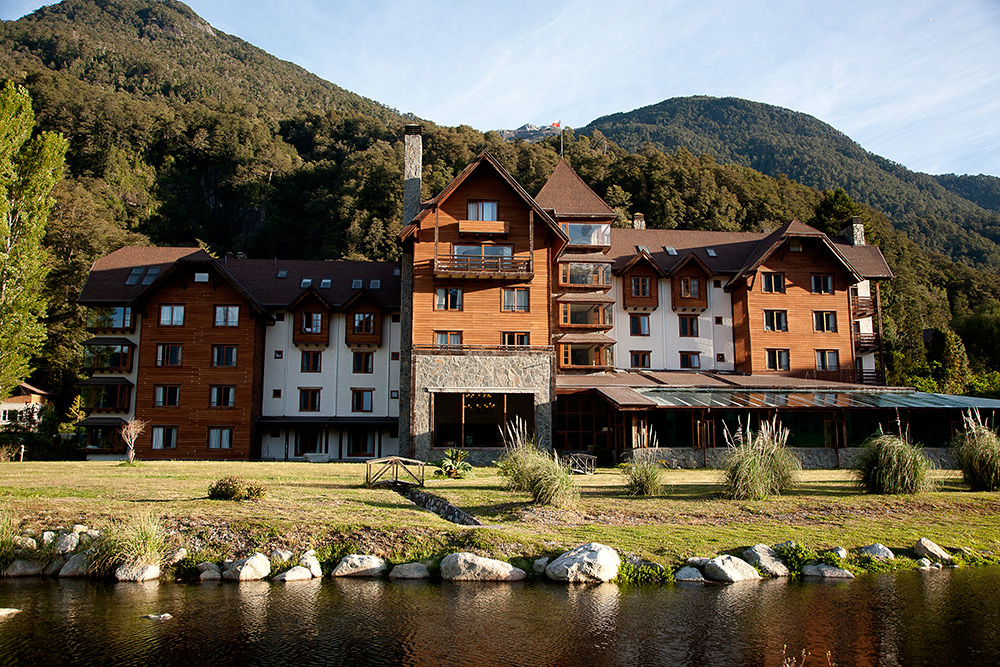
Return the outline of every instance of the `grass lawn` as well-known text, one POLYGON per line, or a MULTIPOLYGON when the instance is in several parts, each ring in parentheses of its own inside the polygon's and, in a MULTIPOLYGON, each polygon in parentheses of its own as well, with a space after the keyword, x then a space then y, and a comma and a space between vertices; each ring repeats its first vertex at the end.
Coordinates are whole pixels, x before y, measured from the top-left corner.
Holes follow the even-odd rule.
POLYGON ((847 471, 802 471, 798 487, 790 494, 762 501, 731 501, 720 498, 721 472, 710 470, 667 470, 663 472, 664 492, 655 498, 624 496, 624 479, 617 470, 601 469, 595 475, 575 477, 582 498, 571 510, 531 505, 528 495, 503 491, 501 478, 490 468, 476 468, 475 477, 459 480, 428 479, 427 488, 482 520, 487 528, 459 527, 415 506, 391 490, 364 488, 364 464, 149 462, 126 468, 114 462, 42 462, 38 463, 0 463, 0 503, 24 529, 41 530, 81 523, 96 526, 124 515, 145 511, 160 517, 181 545, 215 555, 245 555, 254 549, 322 547, 331 543, 401 561, 462 549, 503 557, 532 556, 595 540, 669 566, 690 555, 710 555, 748 545, 793 540, 815 549, 839 545, 849 548, 879 542, 905 554, 919 537, 927 537, 941 545, 1000 551, 1000 494, 968 492, 956 471, 936 471, 937 491, 915 496, 869 496, 857 493, 847 471), (266 485, 267 498, 254 502, 211 501, 207 497, 208 484, 229 474, 266 485))

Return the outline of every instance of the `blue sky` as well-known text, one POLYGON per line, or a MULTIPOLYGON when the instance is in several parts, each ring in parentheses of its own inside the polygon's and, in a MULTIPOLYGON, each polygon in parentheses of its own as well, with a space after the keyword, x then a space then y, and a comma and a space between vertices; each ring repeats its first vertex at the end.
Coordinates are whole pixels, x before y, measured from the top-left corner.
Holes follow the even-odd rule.
MULTIPOLYGON (((528 122, 540 125, 558 121, 578 128, 603 115, 642 107, 671 97, 692 95, 735 96, 806 112, 834 126, 871 151, 918 171, 1000 174, 1000 4, 999 0, 807 1, 574 0, 479 2, 472 0, 425 0, 419 3, 390 0, 190 0, 186 3, 214 26, 354 92, 444 125, 467 124, 481 130, 514 128, 528 122)), ((0 0, 0 19, 16 18, 46 3, 35 0, 0 0)))

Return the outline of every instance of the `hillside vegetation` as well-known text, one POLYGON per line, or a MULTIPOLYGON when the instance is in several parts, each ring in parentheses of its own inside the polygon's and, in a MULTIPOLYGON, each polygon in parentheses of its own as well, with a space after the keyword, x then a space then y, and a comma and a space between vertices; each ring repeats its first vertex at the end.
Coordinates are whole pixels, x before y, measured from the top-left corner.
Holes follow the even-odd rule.
MULTIPOLYGON (((234 37, 216 31, 176 0, 68 0, 18 20, 0 24, 0 77, 26 85, 33 98, 39 129, 61 131, 70 142, 65 179, 56 188, 57 205, 50 219, 46 241, 50 256, 48 342, 33 380, 59 393, 62 408, 73 398, 81 364, 79 343, 87 337, 75 298, 94 259, 128 243, 201 244, 214 252, 242 251, 257 257, 393 259, 399 255, 395 238, 401 224, 402 125, 415 120, 321 80, 234 37)), ((926 250, 940 247, 928 236, 918 236, 921 248, 897 228, 906 206, 890 218, 849 195, 860 178, 844 166, 843 182, 831 178, 824 192, 781 175, 768 176, 736 156, 710 157, 711 150, 692 133, 681 148, 644 144, 630 152, 595 128, 588 136, 565 132, 566 159, 627 220, 642 211, 651 227, 745 230, 772 229, 794 217, 835 233, 852 214, 864 217, 869 240, 880 245, 897 277, 884 291, 889 381, 948 391, 1000 392, 1000 355, 991 343, 1000 331, 1000 282, 995 275, 926 250)), ((424 120, 424 197, 438 193, 480 150, 489 149, 532 194, 538 191, 559 160, 559 137, 531 144, 461 127, 441 127, 424 120)), ((963 228, 954 220, 940 233, 966 240, 968 250, 951 254, 977 266, 991 266, 991 241, 979 232, 987 222, 963 228)), ((960 176, 949 188, 970 191, 987 204, 993 182, 973 183, 960 176)), ((963 201, 978 222, 985 210, 932 182, 941 202, 963 201)), ((802 164, 823 146, 808 143, 798 149, 802 164)), ((778 172, 792 174, 777 152, 770 151, 778 172)), ((732 144, 745 143, 735 114, 732 144)), ((714 122, 721 137, 727 120, 719 114, 714 122)))

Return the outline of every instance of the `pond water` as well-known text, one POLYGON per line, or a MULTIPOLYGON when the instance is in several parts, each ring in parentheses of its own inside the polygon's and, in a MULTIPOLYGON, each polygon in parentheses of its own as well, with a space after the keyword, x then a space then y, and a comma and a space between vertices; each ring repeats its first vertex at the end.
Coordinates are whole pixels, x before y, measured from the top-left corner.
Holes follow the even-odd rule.
POLYGON ((1000 665, 1000 566, 862 576, 851 582, 833 584, 777 581, 708 586, 670 585, 654 588, 620 588, 616 585, 570 586, 541 582, 519 584, 425 583, 326 579, 280 585, 261 582, 184 584, 161 583, 105 585, 76 580, 0 580, 0 607, 21 608, 21 613, 0 619, 0 665, 307 665, 591 665, 781 665, 785 645, 788 657, 809 653, 806 665, 827 665, 827 651, 834 665, 1000 665), (172 613, 172 620, 156 621, 141 618, 145 613, 172 613))

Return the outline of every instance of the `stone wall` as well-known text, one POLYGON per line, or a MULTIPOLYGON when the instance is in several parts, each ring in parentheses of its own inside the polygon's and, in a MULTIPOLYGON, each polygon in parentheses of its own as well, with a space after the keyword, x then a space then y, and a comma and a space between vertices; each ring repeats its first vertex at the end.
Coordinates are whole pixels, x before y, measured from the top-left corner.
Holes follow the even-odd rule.
POLYGON ((415 504, 426 509, 455 524, 476 526, 483 525, 480 521, 442 498, 406 485, 398 485, 395 490, 415 504))
MULTIPOLYGON (((663 461, 666 466, 672 468, 722 468, 728 452, 728 447, 706 449, 684 448, 661 448, 641 450, 641 456, 663 461)), ((791 451, 798 457, 804 469, 849 469, 862 449, 858 447, 850 447, 837 450, 825 448, 790 447, 791 451)), ((957 466, 950 450, 946 448, 924 448, 923 451, 938 469, 955 469, 957 466)))
MULTIPOLYGON (((432 441, 431 406, 432 394, 441 391, 468 392, 513 392, 530 393, 534 396, 535 418, 534 429, 537 443, 543 448, 551 449, 552 414, 555 396, 555 351, 547 349, 453 350, 421 350, 412 352, 412 385, 414 389, 410 398, 412 404, 413 450, 416 459, 433 460, 432 441)), ((495 449, 481 452, 491 461, 499 456, 495 449)), ((481 463, 477 455, 475 463, 481 463)))

